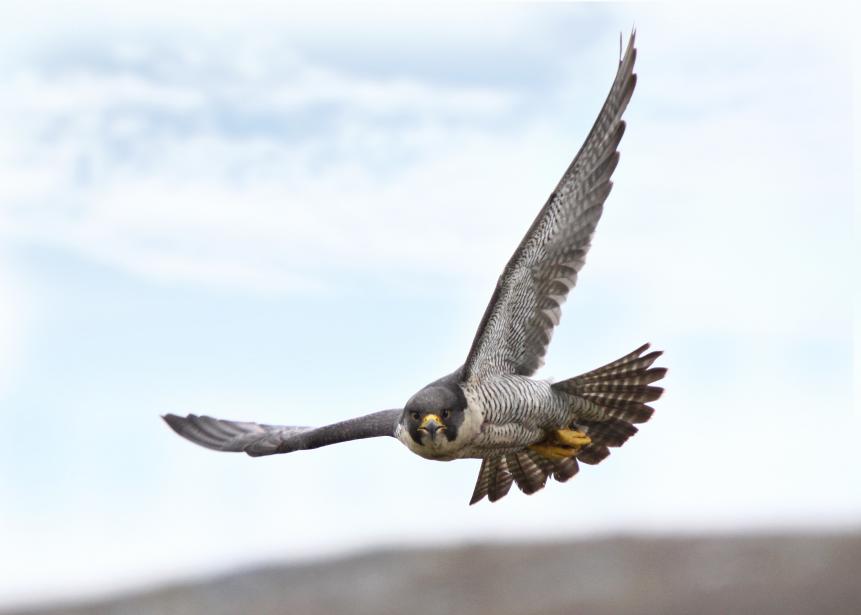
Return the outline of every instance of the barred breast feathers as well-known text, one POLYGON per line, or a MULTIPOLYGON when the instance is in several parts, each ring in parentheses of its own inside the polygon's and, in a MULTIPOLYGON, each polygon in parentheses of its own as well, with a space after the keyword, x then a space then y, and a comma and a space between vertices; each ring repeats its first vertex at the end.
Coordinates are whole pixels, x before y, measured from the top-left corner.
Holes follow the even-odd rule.
POLYGON ((547 427, 553 424, 555 420, 564 420, 568 413, 568 404, 566 396, 554 390, 549 382, 516 375, 500 375, 486 378, 480 383, 467 386, 475 400, 482 406, 485 424, 501 424, 516 422, 532 427, 547 427))
POLYGON ((548 429, 553 429, 570 421, 570 405, 566 395, 553 390, 549 382, 518 376, 507 376, 488 377, 483 382, 464 384, 464 390, 472 412, 481 417, 481 427, 474 439, 462 452, 463 457, 485 457, 489 454, 517 450, 543 439, 548 429))

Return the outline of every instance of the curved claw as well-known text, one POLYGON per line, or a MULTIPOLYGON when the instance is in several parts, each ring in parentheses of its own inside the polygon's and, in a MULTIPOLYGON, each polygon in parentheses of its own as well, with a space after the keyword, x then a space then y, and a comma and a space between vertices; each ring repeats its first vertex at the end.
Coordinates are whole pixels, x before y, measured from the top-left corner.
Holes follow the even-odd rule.
POLYGON ((543 441, 529 446, 529 449, 550 460, 557 461, 576 456, 583 448, 592 443, 591 439, 584 433, 579 431, 568 429, 559 429, 552 433, 543 441))

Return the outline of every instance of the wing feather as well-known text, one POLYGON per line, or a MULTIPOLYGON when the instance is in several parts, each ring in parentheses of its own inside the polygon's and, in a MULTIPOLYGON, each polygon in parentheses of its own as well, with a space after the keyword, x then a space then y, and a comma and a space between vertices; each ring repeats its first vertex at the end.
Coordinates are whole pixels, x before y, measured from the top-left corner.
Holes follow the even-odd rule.
POLYGON ((316 448, 340 442, 372 437, 393 436, 402 411, 394 408, 322 427, 282 426, 224 420, 190 414, 185 417, 169 414, 163 417, 169 426, 179 435, 201 446, 219 451, 244 452, 254 457, 316 448))
POLYGON ((621 119, 636 85, 636 76, 633 71, 636 54, 633 31, 625 55, 621 58, 614 82, 599 114, 583 145, 505 267, 482 319, 464 366, 464 378, 475 381, 488 374, 509 374, 532 375, 541 365, 554 330, 561 318, 561 309, 582 268, 606 199, 612 188, 611 176, 619 161, 618 145, 625 131, 625 123, 621 119))

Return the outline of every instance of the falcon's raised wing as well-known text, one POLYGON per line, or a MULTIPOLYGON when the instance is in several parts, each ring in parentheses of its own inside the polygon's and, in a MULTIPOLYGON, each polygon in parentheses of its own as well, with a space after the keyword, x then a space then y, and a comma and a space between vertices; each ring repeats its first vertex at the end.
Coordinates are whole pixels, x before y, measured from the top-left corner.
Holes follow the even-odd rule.
POLYGON ((617 148, 626 127, 621 118, 637 83, 633 70, 636 54, 633 31, 626 51, 620 61, 616 77, 606 100, 585 142, 505 267, 483 317, 464 366, 464 379, 475 380, 490 374, 509 374, 532 375, 541 365, 555 326, 559 323, 561 308, 582 267, 606 199, 612 187, 610 178, 620 158, 617 148))
POLYGON ((334 424, 316 428, 312 427, 280 426, 222 420, 209 417, 190 414, 186 417, 168 414, 163 417, 170 427, 179 435, 199 445, 219 451, 244 452, 253 457, 311 449, 346 441, 381 436, 394 436, 395 428, 402 413, 400 408, 378 412, 334 424))

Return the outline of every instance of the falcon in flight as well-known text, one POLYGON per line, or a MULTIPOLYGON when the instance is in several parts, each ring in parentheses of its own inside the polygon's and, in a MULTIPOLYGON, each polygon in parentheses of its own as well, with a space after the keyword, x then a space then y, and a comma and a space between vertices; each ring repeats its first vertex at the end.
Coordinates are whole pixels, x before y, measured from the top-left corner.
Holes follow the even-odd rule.
POLYGON ((648 352, 648 343, 609 364, 579 376, 553 383, 531 377, 540 366, 569 291, 574 287, 611 188, 611 176, 619 160, 618 145, 626 128, 622 117, 636 85, 634 36, 633 32, 606 100, 586 140, 502 272, 463 366, 419 390, 401 409, 391 409, 321 427, 281 426, 221 420, 206 416, 169 414, 163 417, 175 432, 198 445, 221 451, 244 452, 251 456, 287 453, 358 439, 385 436, 397 438, 411 451, 427 459, 445 461, 463 458, 482 459, 471 505, 486 497, 492 502, 505 496, 514 482, 527 495, 543 488, 549 476, 563 483, 578 473, 580 463, 597 464, 609 455, 609 448, 621 446, 654 411, 647 403, 657 399, 664 390, 651 384, 663 378, 667 369, 651 367, 661 352, 648 352))

